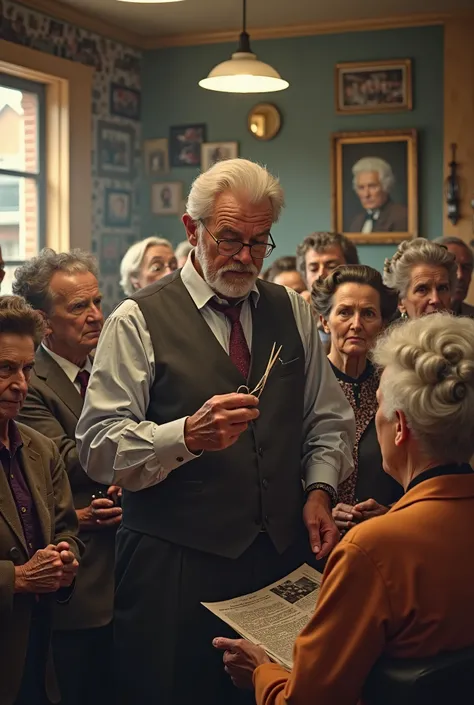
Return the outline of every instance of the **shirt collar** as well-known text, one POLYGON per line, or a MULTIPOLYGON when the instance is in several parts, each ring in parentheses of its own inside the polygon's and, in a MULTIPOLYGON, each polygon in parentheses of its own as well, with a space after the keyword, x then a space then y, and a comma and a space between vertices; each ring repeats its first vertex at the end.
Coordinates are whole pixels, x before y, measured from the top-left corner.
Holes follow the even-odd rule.
MULTIPOLYGON (((181 278, 183 283, 198 309, 202 309, 212 298, 216 298, 219 302, 223 301, 199 274, 194 265, 194 261, 195 253, 192 251, 181 271, 181 278)), ((254 284, 247 298, 250 296, 255 307, 257 306, 260 294, 257 287, 256 282, 254 284)))
POLYGON ((89 356, 87 356, 84 366, 80 368, 74 363, 60 356, 47 347, 42 343, 43 348, 61 368, 71 382, 75 383, 77 375, 81 370, 85 370, 90 373, 92 369, 92 365, 89 356))
MULTIPOLYGON (((13 457, 19 448, 23 446, 22 438, 17 425, 11 418, 10 418, 8 428, 9 442, 10 448, 8 449, 11 457, 13 457)), ((0 440, 0 451, 2 451, 6 448, 4 444, 0 440)))

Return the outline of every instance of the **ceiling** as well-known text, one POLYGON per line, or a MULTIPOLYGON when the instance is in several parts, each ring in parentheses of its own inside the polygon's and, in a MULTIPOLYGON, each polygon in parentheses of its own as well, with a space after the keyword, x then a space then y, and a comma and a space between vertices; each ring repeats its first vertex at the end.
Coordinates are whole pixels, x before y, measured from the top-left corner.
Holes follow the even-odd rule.
MULTIPOLYGON (((240 0, 191 0, 154 4, 129 3, 116 0, 56 0, 56 5, 62 5, 90 15, 116 26, 146 37, 168 37, 172 35, 195 34, 224 31, 238 31, 240 27, 242 7, 240 0)), ((277 28, 285 26, 360 20, 370 20, 422 13, 440 13, 473 10, 473 0, 330 0, 247 0, 248 28, 277 28)))

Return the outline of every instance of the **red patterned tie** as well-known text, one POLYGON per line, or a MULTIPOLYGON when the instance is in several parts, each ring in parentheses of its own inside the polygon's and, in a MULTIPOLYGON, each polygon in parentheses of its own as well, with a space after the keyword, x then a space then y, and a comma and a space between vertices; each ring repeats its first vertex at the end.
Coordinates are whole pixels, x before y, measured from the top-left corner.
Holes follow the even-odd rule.
POLYGON ((222 313, 228 318, 231 323, 231 330, 229 344, 229 357, 246 380, 248 378, 250 363, 250 352, 245 337, 242 325, 240 321, 241 309, 241 304, 234 306, 230 306, 218 303, 210 299, 208 303, 211 308, 222 313))
POLYGON ((82 370, 76 375, 76 380, 80 386, 80 393, 82 398, 85 398, 86 391, 90 376, 90 373, 86 370, 82 370))

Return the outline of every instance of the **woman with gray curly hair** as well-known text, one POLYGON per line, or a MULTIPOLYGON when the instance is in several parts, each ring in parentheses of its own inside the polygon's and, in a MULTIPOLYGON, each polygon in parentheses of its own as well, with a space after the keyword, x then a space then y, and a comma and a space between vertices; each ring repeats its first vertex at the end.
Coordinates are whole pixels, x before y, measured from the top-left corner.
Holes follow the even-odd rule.
POLYGON ((450 310, 452 291, 455 285, 456 277, 455 256, 440 245, 423 238, 416 238, 401 243, 392 258, 385 260, 383 278, 384 284, 390 288, 396 290, 399 295, 399 310, 402 318, 418 318, 424 315, 437 312, 450 310))
MULTIPOLYGON (((315 613, 295 643, 293 669, 290 673, 271 661, 261 648, 243 640, 214 639, 215 648, 225 649, 225 667, 237 686, 255 688, 257 705, 309 705, 317 701, 318 705, 352 705, 360 700, 374 665, 383 655, 400 659, 425 659, 474 646, 474 604, 472 599, 474 539, 474 474, 468 460, 474 454, 474 320, 438 314, 391 327, 376 344, 374 360, 382 369, 376 425, 385 471, 404 488, 405 494, 388 513, 352 528, 329 556, 315 613)), ((452 680, 447 684, 452 694, 458 694, 452 680)))

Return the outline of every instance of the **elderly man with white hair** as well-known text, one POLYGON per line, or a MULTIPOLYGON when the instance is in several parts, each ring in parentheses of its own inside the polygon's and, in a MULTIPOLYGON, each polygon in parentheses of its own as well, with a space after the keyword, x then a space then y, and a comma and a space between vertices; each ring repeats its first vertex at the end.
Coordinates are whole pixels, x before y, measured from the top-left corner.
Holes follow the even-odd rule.
POLYGON ((351 453, 355 435, 354 416, 325 358, 309 305, 296 292, 258 279, 264 260, 275 247, 270 228, 277 221, 283 204, 283 191, 277 180, 261 166, 242 159, 220 161, 193 182, 183 220, 188 240, 195 247, 184 267, 123 302, 108 319, 98 349, 77 436, 84 468, 94 479, 123 486, 123 524, 117 542, 116 640, 117 700, 124 705, 149 702, 171 705, 240 703, 248 700, 227 684, 211 641, 216 632, 215 619, 199 602, 222 600, 254 591, 294 570, 300 563, 327 555, 339 538, 331 513, 338 485, 353 471, 351 453), (276 363, 261 388, 273 349, 276 363))
POLYGON ((395 182, 393 171, 389 163, 383 159, 376 157, 366 157, 357 161, 352 168, 353 178, 353 188, 359 199, 364 210, 353 218, 349 228, 349 232, 360 232, 364 233, 379 232, 408 232, 408 212, 405 205, 397 204, 392 201, 390 195, 395 182))
POLYGON ((121 262, 120 269, 121 278, 120 283, 124 293, 128 296, 165 276, 177 268, 177 260, 171 243, 166 239, 156 236, 152 236, 135 243, 128 249, 121 262))

